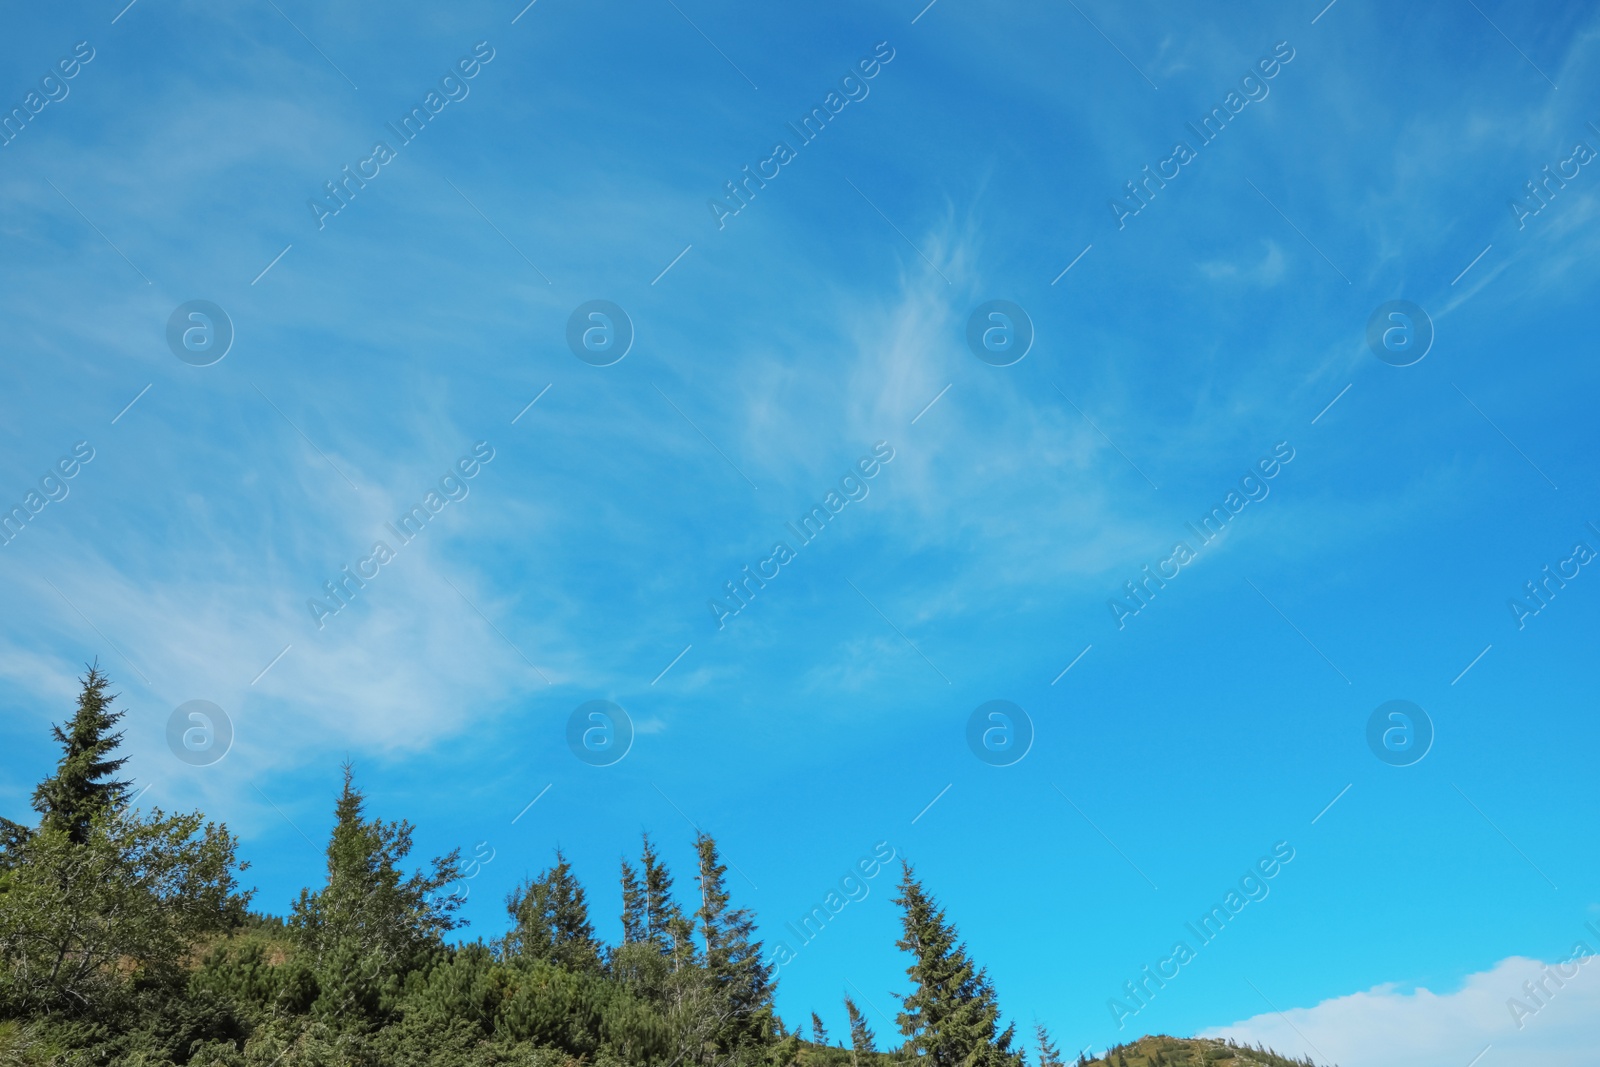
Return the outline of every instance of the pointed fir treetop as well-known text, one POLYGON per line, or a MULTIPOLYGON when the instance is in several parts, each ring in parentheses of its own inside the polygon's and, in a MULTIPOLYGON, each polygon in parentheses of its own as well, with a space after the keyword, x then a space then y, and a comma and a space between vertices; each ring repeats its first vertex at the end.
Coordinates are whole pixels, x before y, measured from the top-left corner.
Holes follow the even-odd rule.
POLYGON ((41 828, 65 831, 74 843, 86 843, 93 819, 117 808, 126 800, 128 782, 112 778, 123 765, 127 758, 109 759, 124 735, 111 732, 124 715, 111 707, 119 694, 106 694, 110 679, 93 663, 83 675, 77 710, 67 725, 53 727, 53 736, 63 749, 55 774, 38 785, 31 804, 41 816, 41 828))
POLYGON ((730 897, 723 883, 727 868, 721 863, 714 839, 701 831, 696 838, 701 906, 696 915, 705 947, 705 964, 714 993, 725 1017, 734 1020, 724 1042, 726 1049, 766 1040, 774 1029, 773 995, 775 987, 772 965, 762 958, 762 943, 755 938, 755 920, 749 909, 729 909, 730 897))
POLYGON ((680 966, 693 958, 692 926, 672 897, 673 878, 658 854, 647 832, 642 839, 641 869, 644 897, 644 915, 646 939, 654 943, 661 952, 680 966))
POLYGON ((327 883, 320 891, 302 890, 288 925, 304 950, 322 988, 320 1001, 330 1013, 373 1014, 389 987, 443 946, 443 934, 463 924, 454 914, 462 900, 446 890, 461 878, 459 849, 432 861, 431 870, 406 876, 400 867, 411 852, 414 826, 406 821, 389 822, 365 818, 365 797, 353 783, 353 766, 347 762, 343 768, 343 785, 336 807, 336 822, 327 847, 327 883))
POLYGON ((708 963, 715 953, 725 955, 726 949, 723 943, 723 923, 730 899, 724 885, 726 867, 720 861, 714 839, 702 832, 697 832, 695 843, 699 863, 697 875, 702 904, 695 914, 708 963))
POLYGON ((557 848, 555 865, 516 889, 507 897, 507 909, 518 925, 506 944, 509 952, 556 963, 577 971, 597 971, 600 964, 600 945, 588 916, 585 891, 574 875, 562 850, 557 848))
POLYGON ((1015 1025, 999 1030, 999 1006, 986 973, 971 960, 954 927, 930 895, 926 893, 910 865, 902 860, 903 875, 895 901, 902 909, 903 936, 896 945, 914 957, 906 972, 913 984, 913 992, 900 998, 904 1008, 897 1020, 913 1051, 934 1067, 1021 1067, 1023 1056, 1011 1049, 1015 1025))
POLYGON ((1066 1067, 1060 1056, 1059 1049, 1052 1039, 1047 1029, 1042 1023, 1035 1022, 1035 1032, 1039 1058, 1039 1067, 1066 1067))
POLYGON ((846 996, 844 1000, 850 1027, 852 1055, 852 1062, 858 1065, 875 1053, 875 1035, 870 1028, 864 1015, 850 997, 846 996))
POLYGON ((621 863, 621 884, 623 903, 623 911, 621 917, 624 945, 648 940, 648 917, 645 890, 637 871, 624 859, 621 863))

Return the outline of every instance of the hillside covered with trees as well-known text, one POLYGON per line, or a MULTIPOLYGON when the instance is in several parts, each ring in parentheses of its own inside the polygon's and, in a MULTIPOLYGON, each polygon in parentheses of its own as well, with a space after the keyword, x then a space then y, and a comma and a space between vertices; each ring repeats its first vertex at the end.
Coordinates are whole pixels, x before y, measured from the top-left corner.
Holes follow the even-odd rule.
MULTIPOLYGON (((119 719, 106 675, 91 666, 71 720, 54 729, 60 760, 33 792, 34 825, 0 819, 0 1064, 432 1067, 615 1065, 631 1067, 858 1067, 918 1063, 941 1067, 1019 1067, 1032 1055, 1041 1067, 1064 1067, 1057 1045, 1041 1026, 1026 1052, 1012 1025, 1002 1025, 996 992, 937 903, 903 860, 898 894, 908 983, 892 1033, 878 1034, 855 1002, 845 998, 850 1033, 832 1038, 817 1015, 791 1028, 774 1010, 775 974, 763 954, 752 913, 733 902, 714 838, 698 834, 692 893, 682 895, 647 834, 635 861, 620 864, 622 943, 608 946, 595 935, 587 893, 558 849, 553 865, 523 881, 506 901, 507 929, 490 939, 446 940, 461 925, 452 888, 464 875, 458 851, 411 869, 412 825, 371 816, 349 765, 335 807, 324 885, 303 889, 283 919, 253 911, 235 836, 201 814, 135 809, 121 771, 119 719)), ((1157 1037, 1106 1052, 1105 1067, 1292 1067, 1269 1052, 1157 1037)))

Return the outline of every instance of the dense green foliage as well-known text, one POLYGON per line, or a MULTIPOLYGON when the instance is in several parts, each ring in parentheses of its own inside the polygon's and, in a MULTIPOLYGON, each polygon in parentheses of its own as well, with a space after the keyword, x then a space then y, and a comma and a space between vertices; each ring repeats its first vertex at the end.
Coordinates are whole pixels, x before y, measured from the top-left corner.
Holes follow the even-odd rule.
MULTIPOLYGON (((123 715, 111 708, 118 695, 107 695, 108 678, 94 664, 83 679, 77 712, 66 727, 53 726, 53 736, 63 750, 55 773, 39 784, 32 797, 32 807, 41 817, 41 830, 63 830, 74 843, 82 844, 88 841, 95 818, 121 805, 126 795, 126 782, 109 778, 120 769, 126 760, 108 758, 120 742, 122 735, 110 733, 123 715)), ((8 858, 32 836, 33 829, 8 819, 0 818, 0 848, 8 858)))
POLYGON ((905 864, 897 902, 903 910, 903 936, 896 945, 914 958, 907 972, 915 988, 905 999, 898 1023, 918 1057, 935 1067, 1021 1067, 1022 1055, 1012 1048, 1015 1025, 999 1030, 999 1008, 988 975, 971 961, 954 927, 916 879, 910 866, 905 864))
POLYGON ((127 761, 109 758, 123 735, 110 733, 123 716, 111 707, 118 695, 105 693, 110 680, 93 665, 83 679, 77 712, 66 728, 53 727, 53 737, 64 749, 55 774, 40 783, 33 797, 33 809, 42 816, 41 829, 65 831, 72 842, 82 844, 89 839, 92 824, 100 816, 120 806, 126 795, 127 782, 109 778, 127 761))
MULTIPOLYGON (((371 817, 348 764, 335 806, 323 886, 301 890, 286 920, 250 911, 233 836, 200 815, 133 811, 120 772, 118 720, 104 675, 90 667, 74 717, 53 732, 62 758, 34 794, 37 827, 0 820, 0 1064, 156 1067, 570 1067, 869 1067, 921 1063, 943 1067, 1022 1067, 1012 1026, 1002 1028, 994 988, 908 865, 898 890, 911 991, 901 997, 900 1046, 884 1051, 855 1001, 844 999, 850 1040, 831 1042, 819 1015, 811 1014, 811 1041, 786 1027, 774 1009, 775 978, 749 910, 735 906, 715 840, 696 834, 695 905, 686 909, 674 895, 674 880, 647 834, 637 861, 620 864, 623 943, 611 947, 596 937, 586 892, 559 849, 553 865, 522 882, 505 900, 510 927, 501 936, 450 945, 461 900, 451 889, 468 876, 456 851, 410 871, 413 826, 371 817)), ((1187 1056, 1176 1046, 1113 1049, 1114 1067, 1204 1067, 1227 1060, 1217 1045, 1187 1056)), ((1263 1053, 1239 1053, 1239 1066, 1302 1067, 1263 1053)), ((1039 1026, 1040 1067, 1062 1067, 1054 1045, 1039 1026)))

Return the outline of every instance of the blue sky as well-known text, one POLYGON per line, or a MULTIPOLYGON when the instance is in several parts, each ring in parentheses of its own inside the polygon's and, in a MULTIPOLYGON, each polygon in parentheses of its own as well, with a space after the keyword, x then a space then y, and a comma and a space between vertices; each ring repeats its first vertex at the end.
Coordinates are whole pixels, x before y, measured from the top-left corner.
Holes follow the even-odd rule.
MULTIPOLYGON (((341 762, 351 758, 378 814, 416 820, 420 852, 493 850, 470 890, 471 933, 500 933, 502 894, 564 847, 588 886, 603 932, 617 936, 616 861, 652 831, 687 889, 693 825, 715 833, 737 870, 731 888, 774 942, 880 840, 917 863, 1024 1029, 1037 1017, 1071 1047, 1216 1028, 1348 1063, 1402 1054, 1350 1044, 1385 1011, 1435 1039, 1393 1061, 1573 1061, 1595 1036, 1577 991, 1516 1029, 1495 984, 1525 961, 1564 961, 1600 914, 1591 708, 1600 582, 1585 565, 1522 628, 1507 602, 1600 535, 1594 466, 1595 174, 1573 147, 1600 150, 1600 38, 1589 10, 1490 3, 1226 5, 857 4, 820 8, 472 3, 394 11, 371 4, 214 6, 145 0, 12 13, 1 44, 6 108, 63 90, 0 149, 6 356, 0 367, 0 503, 10 510, 81 441, 94 453, 0 552, 0 696, 5 706, 0 811, 20 818, 85 661, 98 657, 123 694, 131 768, 151 804, 203 807, 241 833, 260 907, 277 911, 318 871, 341 762), (1121 1029, 1109 1004, 1280 841, 1294 860, 1121 1029), (894 459, 723 628, 708 605, 882 441, 894 459), (320 630, 308 605, 482 441, 494 458, 320 630), (1121 629, 1109 605, 1278 447, 1294 458, 1121 629), (1020 763, 989 767, 966 748, 967 716, 995 698, 1023 707, 1037 736, 1020 763), (637 736, 620 763, 586 766, 564 740, 572 710, 597 698, 626 708, 637 736), (1418 764, 1387 766, 1366 746, 1368 716, 1396 698, 1426 709, 1437 738, 1418 764), (1020 363, 992 367, 966 347, 967 317, 990 299, 1023 306, 1036 338, 1020 363), (236 738, 220 763, 191 767, 166 748, 172 709, 199 698, 224 708, 236 738), (168 349, 167 319, 191 299, 223 307, 237 334, 225 359, 197 368, 168 349), (568 316, 592 299, 622 306, 636 334, 625 359, 597 368, 567 348, 568 316), (1373 310, 1400 298, 1423 308, 1437 335, 1421 362, 1392 367, 1364 341, 1373 310), (722 227, 708 203, 782 139, 794 156, 722 227), (409 145, 389 131, 475 49, 487 56, 409 145), (874 53, 889 56, 809 144, 788 130, 874 53), (394 155, 331 217, 307 205, 382 140, 394 155), (1131 217, 1110 205, 1182 140, 1194 156, 1131 217), (1188 129, 1235 91, 1253 96, 1209 144, 1188 129), (1485 987, 1494 1020, 1480 1035, 1453 1022, 1485 987), (84 40, 94 55, 68 80, 39 85, 84 40), (1544 167, 1577 175, 1528 198, 1544 167)), ((904 981, 886 875, 781 970, 779 1009, 793 1024, 814 1008, 840 1033, 850 985, 889 1016, 904 981)))

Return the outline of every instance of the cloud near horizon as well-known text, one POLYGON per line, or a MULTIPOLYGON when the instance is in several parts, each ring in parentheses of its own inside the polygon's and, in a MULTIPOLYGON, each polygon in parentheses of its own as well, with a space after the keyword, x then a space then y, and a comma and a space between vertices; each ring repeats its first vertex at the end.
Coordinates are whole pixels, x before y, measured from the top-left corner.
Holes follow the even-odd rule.
MULTIPOLYGON (((1409 991, 1392 982, 1322 1002, 1312 1007, 1263 1014, 1226 1026, 1207 1029, 1200 1036, 1263 1045, 1289 1056, 1310 1056, 1319 1063, 1361 1067, 1462 1067, 1473 1062, 1488 1067, 1537 1064, 1541 1067, 1577 1067, 1593 1063, 1600 1024, 1600 961, 1592 952, 1551 963, 1514 955, 1490 969, 1469 975, 1458 990, 1440 994, 1421 986, 1409 991)), ((1590 946, 1581 942, 1574 950, 1580 954, 1590 946)))

